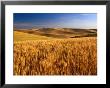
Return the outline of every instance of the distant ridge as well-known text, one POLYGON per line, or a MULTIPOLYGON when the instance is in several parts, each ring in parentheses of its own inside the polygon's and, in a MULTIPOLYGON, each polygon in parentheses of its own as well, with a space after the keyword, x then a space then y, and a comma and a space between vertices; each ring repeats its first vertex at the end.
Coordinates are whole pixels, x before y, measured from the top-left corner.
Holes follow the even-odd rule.
POLYGON ((97 35, 97 29, 83 29, 69 28, 34 28, 30 29, 14 29, 14 31, 24 32, 25 33, 32 34, 36 35, 49 37, 58 38, 69 38, 84 37, 96 37, 97 35))

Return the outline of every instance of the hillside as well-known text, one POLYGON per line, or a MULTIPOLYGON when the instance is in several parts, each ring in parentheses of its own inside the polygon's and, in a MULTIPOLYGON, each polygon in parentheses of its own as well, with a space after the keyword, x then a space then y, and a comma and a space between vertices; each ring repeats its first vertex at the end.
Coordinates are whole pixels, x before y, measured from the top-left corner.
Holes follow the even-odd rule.
POLYGON ((31 40, 42 40, 40 39, 44 40, 51 39, 51 38, 45 36, 41 36, 27 33, 16 31, 14 31, 14 41, 18 41, 31 40))
POLYGON ((85 37, 96 37, 97 35, 97 30, 95 29, 79 29, 65 28, 37 28, 35 29, 17 29, 15 30, 14 28, 14 33, 15 37, 14 35, 15 40, 20 40, 18 39, 22 40, 20 39, 24 40, 24 38, 26 38, 30 40, 39 39, 43 39, 58 38, 56 39, 61 38, 70 38, 85 37))

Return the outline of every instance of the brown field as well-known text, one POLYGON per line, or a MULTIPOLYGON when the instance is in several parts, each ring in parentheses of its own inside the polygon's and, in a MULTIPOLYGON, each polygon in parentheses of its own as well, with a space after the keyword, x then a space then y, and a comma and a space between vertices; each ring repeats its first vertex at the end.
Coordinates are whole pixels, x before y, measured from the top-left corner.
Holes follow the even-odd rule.
POLYGON ((45 40, 31 40, 31 36, 33 36, 32 34, 29 38, 29 40, 25 38, 25 41, 18 41, 19 40, 17 36, 17 41, 14 41, 14 73, 12 74, 17 75, 97 75, 97 41, 96 37, 88 37, 76 38, 58 39, 47 39, 47 37, 46 36, 45 40))

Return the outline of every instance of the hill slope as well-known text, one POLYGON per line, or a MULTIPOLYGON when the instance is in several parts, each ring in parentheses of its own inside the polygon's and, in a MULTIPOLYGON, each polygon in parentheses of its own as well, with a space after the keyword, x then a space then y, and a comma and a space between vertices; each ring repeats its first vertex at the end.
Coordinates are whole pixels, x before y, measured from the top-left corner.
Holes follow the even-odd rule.
POLYGON ((79 29, 65 28, 38 28, 36 29, 15 29, 17 30, 14 29, 15 34, 14 32, 15 38, 15 39, 19 40, 19 37, 23 39, 24 40, 23 38, 26 38, 30 40, 33 39, 33 40, 36 39, 43 39, 58 38, 56 39, 61 38, 70 38, 85 37, 96 37, 97 35, 97 30, 95 29, 79 29))
POLYGON ((18 41, 31 40, 40 40, 43 39, 41 40, 52 39, 50 38, 45 36, 41 36, 27 33, 16 31, 14 31, 14 41, 18 41))

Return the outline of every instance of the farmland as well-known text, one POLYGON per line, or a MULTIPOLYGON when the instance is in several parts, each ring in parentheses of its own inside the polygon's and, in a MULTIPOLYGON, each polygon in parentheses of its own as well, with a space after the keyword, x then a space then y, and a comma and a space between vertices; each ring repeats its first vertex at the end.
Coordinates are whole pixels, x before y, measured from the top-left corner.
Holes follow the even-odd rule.
POLYGON ((37 30, 39 29, 35 29, 33 30, 15 30, 14 33, 14 64, 13 69, 14 67, 13 74, 16 75, 97 75, 97 34, 95 29, 88 30, 78 29, 74 30, 68 29, 56 29, 50 30, 52 29, 48 29, 42 30, 44 29, 37 30))

